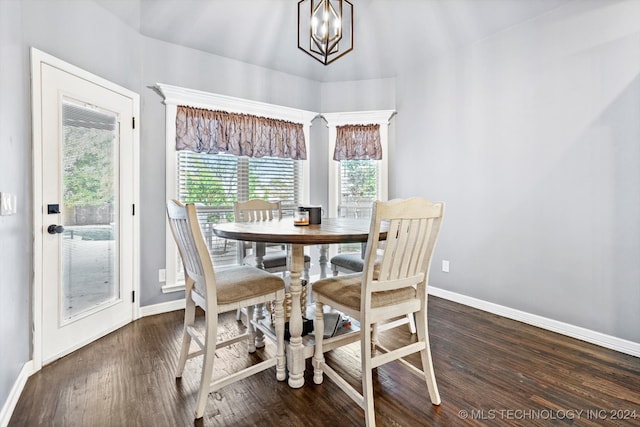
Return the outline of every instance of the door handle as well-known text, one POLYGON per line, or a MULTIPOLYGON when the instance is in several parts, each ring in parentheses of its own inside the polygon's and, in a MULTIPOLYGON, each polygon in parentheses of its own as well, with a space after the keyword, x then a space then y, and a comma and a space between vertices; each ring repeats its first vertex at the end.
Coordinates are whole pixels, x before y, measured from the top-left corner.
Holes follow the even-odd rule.
POLYGON ((52 224, 50 225, 49 225, 47 230, 49 234, 63 233, 64 232, 64 228, 62 225, 58 225, 52 224))

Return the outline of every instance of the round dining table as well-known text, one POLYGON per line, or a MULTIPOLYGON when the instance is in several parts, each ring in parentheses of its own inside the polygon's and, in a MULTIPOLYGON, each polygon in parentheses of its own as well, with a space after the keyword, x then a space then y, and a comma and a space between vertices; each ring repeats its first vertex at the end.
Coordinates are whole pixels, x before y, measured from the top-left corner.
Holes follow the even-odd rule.
POLYGON ((290 245, 291 253, 290 278, 291 310, 289 322, 289 331, 291 336, 287 349, 287 367, 289 375, 288 383, 291 388, 301 388, 304 384, 305 359, 312 354, 312 349, 305 348, 302 341, 303 323, 301 298, 302 288, 301 278, 304 267, 304 245, 325 245, 339 243, 366 242, 369 234, 370 219, 336 218, 322 218, 322 224, 304 225, 294 225, 293 218, 286 217, 282 219, 263 221, 222 223, 214 226, 213 230, 216 235, 223 238, 243 241, 277 243, 290 245))

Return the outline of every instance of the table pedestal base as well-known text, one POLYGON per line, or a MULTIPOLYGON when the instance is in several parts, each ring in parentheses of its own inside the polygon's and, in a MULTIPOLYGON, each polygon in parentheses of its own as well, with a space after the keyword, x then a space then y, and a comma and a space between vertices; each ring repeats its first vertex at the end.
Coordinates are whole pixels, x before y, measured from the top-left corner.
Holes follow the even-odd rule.
POLYGON ((291 335, 287 353, 287 365, 289 373, 289 378, 288 383, 291 388, 301 388, 304 384, 304 374, 305 364, 304 347, 302 343, 302 330, 303 332, 301 305, 301 293, 302 289, 301 274, 304 268, 304 245, 296 244, 291 244, 291 264, 290 268, 291 280, 290 284, 291 302, 291 312, 289 321, 290 335, 291 335))

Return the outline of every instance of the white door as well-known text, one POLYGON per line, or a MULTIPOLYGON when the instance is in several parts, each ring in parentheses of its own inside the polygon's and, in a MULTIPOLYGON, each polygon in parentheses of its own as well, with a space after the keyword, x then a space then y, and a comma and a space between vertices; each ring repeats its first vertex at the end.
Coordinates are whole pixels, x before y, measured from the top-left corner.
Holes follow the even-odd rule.
POLYGON ((40 163, 33 168, 40 168, 41 178, 33 184, 40 187, 41 200, 36 202, 36 209, 41 209, 40 224, 35 233, 41 233, 41 254, 33 257, 40 260, 41 275, 36 274, 40 279, 41 316, 40 329, 41 363, 46 364, 132 321, 134 313, 134 270, 135 247, 137 228, 134 221, 135 171, 135 126, 133 121, 138 107, 137 96, 115 86, 105 87, 103 80, 74 69, 43 61, 39 63, 40 119, 40 163))

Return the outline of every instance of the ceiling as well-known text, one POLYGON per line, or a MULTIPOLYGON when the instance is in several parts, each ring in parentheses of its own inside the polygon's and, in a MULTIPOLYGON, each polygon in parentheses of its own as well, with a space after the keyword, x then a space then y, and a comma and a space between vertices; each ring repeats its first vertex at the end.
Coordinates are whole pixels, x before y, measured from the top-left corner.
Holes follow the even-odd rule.
POLYGON ((297 48, 297 0, 97 0, 97 2, 146 36, 314 80, 325 82, 359 80, 394 77, 403 69, 427 66, 430 60, 444 52, 467 45, 547 12, 573 0, 351 0, 354 7, 354 50, 326 67, 297 48))

